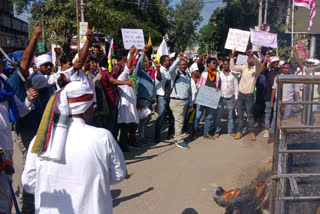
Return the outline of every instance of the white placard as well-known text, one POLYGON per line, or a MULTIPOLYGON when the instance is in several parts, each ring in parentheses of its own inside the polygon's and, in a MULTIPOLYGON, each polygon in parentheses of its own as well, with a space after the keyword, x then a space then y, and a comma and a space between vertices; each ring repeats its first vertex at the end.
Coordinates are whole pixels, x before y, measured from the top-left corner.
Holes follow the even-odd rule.
POLYGON ((79 29, 80 27, 79 33, 81 36, 85 36, 87 31, 88 31, 88 22, 80 22, 79 25, 79 29))
POLYGON ((215 109, 217 109, 220 99, 220 98, 222 94, 221 90, 218 90, 214 88, 206 86, 201 86, 199 89, 195 102, 197 104, 215 109))
POLYGON ((247 50, 247 46, 249 41, 250 36, 250 32, 237 29, 229 28, 229 31, 225 46, 225 49, 229 49, 231 50, 236 49, 237 51, 244 52, 247 50))
POLYGON ((121 29, 123 41, 124 47, 125 49, 129 50, 133 44, 137 49, 143 49, 145 45, 144 38, 143 30, 141 29, 125 29, 123 28, 121 29))
POLYGON ((247 60, 248 60, 248 56, 247 55, 239 54, 237 57, 237 59, 236 64, 239 65, 248 65, 247 60))

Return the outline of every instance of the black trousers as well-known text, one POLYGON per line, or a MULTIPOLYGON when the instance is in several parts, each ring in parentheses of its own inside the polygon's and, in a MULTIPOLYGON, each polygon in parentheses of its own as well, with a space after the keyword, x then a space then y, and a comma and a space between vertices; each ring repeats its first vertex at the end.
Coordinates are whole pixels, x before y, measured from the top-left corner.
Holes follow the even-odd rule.
POLYGON ((132 145, 136 144, 136 131, 138 127, 138 124, 134 123, 132 123, 124 124, 126 123, 117 124, 120 126, 118 126, 120 130, 119 146, 122 148, 128 148, 128 145, 132 145))

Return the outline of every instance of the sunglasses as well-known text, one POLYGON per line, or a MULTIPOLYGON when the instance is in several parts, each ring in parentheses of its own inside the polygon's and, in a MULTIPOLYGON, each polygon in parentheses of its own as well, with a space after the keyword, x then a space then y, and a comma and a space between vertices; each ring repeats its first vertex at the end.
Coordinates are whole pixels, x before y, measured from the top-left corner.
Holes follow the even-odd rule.
POLYGON ((51 63, 44 63, 46 64, 42 64, 42 66, 46 67, 50 66, 51 67, 54 65, 51 63))

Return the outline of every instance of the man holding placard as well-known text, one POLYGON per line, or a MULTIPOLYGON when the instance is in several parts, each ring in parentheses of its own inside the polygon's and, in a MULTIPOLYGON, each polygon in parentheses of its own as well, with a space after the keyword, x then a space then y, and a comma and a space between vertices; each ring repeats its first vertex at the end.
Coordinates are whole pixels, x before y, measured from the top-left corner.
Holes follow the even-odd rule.
MULTIPOLYGON (((200 120, 205 111, 204 137, 208 139, 214 139, 214 137, 208 134, 211 128, 211 124, 215 110, 218 107, 214 108, 213 106, 210 107, 203 102, 203 98, 210 100, 208 96, 210 96, 214 97, 215 95, 211 93, 211 88, 219 89, 220 88, 219 83, 220 83, 219 79, 218 62, 215 58, 208 58, 207 61, 207 66, 205 70, 203 71, 199 80, 197 83, 197 88, 200 88, 196 99, 197 106, 196 109, 196 115, 194 125, 194 134, 197 134, 199 126, 200 120), (200 92, 207 88, 209 95, 205 97, 205 93, 200 92), (201 88, 200 87, 205 87, 201 90, 201 88)), ((219 94, 217 96, 217 103, 219 102, 221 95, 221 93, 219 94)))
POLYGON ((256 85, 256 81, 261 71, 261 64, 258 60, 253 54, 251 50, 247 50, 248 60, 247 59, 248 65, 240 65, 242 66, 235 65, 235 56, 236 50, 234 49, 232 53, 230 64, 231 69, 237 72, 241 72, 241 79, 239 85, 239 93, 237 105, 238 115, 239 115, 238 122, 238 131, 236 134, 235 139, 238 140, 242 137, 243 123, 244 111, 245 109, 247 113, 249 118, 249 125, 251 134, 250 135, 250 140, 255 141, 256 139, 254 127, 254 115, 253 113, 254 97, 253 93, 256 85))

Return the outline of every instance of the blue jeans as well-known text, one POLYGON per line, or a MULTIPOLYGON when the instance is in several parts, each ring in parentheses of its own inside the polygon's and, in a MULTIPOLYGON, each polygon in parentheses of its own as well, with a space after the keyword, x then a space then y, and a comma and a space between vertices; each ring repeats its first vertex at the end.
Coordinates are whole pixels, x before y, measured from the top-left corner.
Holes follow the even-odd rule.
MULTIPOLYGON (((151 118, 151 115, 150 115, 145 118, 140 120, 139 123, 138 128, 139 138, 144 139, 145 137, 145 130, 147 126, 147 125, 151 118)), ((152 102, 148 101, 150 100, 143 99, 139 99, 139 103, 144 107, 148 107, 151 111, 152 107, 152 102)))
POLYGON ((166 114, 167 111, 169 115, 169 134, 171 134, 170 132, 174 131, 174 118, 171 109, 169 108, 168 101, 162 96, 157 96, 158 106, 158 117, 156 122, 155 131, 155 136, 156 138, 160 138, 161 129, 161 125, 164 118, 166 114))
POLYGON ((194 125, 194 130, 197 131, 199 126, 200 120, 202 116, 204 111, 205 111, 205 121, 204 130, 204 134, 208 134, 211 128, 211 124, 213 117, 213 116, 215 109, 199 105, 197 105, 196 110, 196 115, 194 125))
POLYGON ((221 120, 222 114, 224 107, 226 107, 228 115, 228 133, 230 133, 233 131, 234 127, 233 119, 234 101, 234 97, 228 98, 224 98, 222 97, 219 104, 220 107, 217 110, 217 114, 216 112, 217 117, 216 124, 216 132, 220 132, 221 130, 221 120))
POLYGON ((266 105, 265 110, 265 130, 268 130, 270 127, 270 121, 271 117, 272 109, 270 106, 270 101, 266 101, 265 104, 266 105))
POLYGON ((253 133, 255 132, 254 127, 254 116, 253 112, 254 98, 253 96, 247 96, 240 93, 239 93, 237 105, 238 115, 238 132, 242 132, 243 130, 243 126, 244 110, 246 110, 248 116, 249 122, 249 126, 251 133, 253 133))

